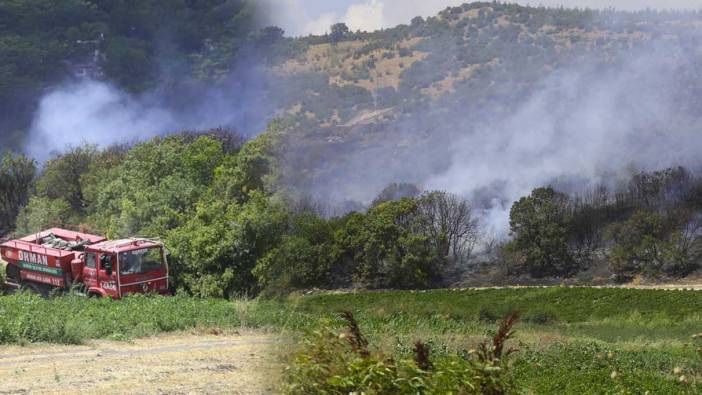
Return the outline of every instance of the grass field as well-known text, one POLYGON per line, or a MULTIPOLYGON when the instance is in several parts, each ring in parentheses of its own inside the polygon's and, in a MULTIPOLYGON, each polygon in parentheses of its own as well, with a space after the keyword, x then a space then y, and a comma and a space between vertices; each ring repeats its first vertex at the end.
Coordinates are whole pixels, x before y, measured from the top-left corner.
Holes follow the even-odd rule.
POLYGON ((320 294, 292 297, 284 301, 244 301, 202 300, 185 297, 131 297, 121 301, 100 300, 69 297, 46 300, 26 295, 0 297, 0 343, 46 342, 78 343, 87 338, 123 339, 197 327, 250 327, 265 328, 290 336, 296 336, 325 322, 342 326, 335 313, 341 310, 351 310, 374 346, 389 354, 400 355, 409 353, 412 342, 419 339, 429 343, 434 354, 460 353, 473 347, 494 329, 496 319, 513 310, 518 310, 522 316, 513 345, 521 350, 513 358, 511 374, 526 393, 698 393, 697 381, 702 379, 702 362, 692 335, 702 331, 702 292, 693 291, 571 288, 542 288, 478 290, 442 290, 423 292, 394 291, 341 294, 320 294))

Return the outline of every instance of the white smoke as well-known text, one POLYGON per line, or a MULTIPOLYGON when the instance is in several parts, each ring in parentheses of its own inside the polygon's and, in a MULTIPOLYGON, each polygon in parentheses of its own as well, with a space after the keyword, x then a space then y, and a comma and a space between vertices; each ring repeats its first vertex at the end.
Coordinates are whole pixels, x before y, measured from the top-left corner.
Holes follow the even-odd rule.
POLYGON ((201 130, 224 127, 247 136, 252 136, 263 131, 268 120, 275 116, 275 108, 266 92, 266 78, 258 64, 235 66, 230 77, 217 84, 200 84, 168 91, 157 89, 138 95, 127 93, 109 82, 84 79, 69 81, 54 88, 41 98, 31 126, 25 149, 31 156, 42 162, 54 153, 60 153, 69 147, 81 144, 91 144, 103 147, 118 143, 130 143, 171 132, 201 130))
POLYGON ((84 80, 79 82, 72 82, 59 87, 45 95, 41 100, 30 133, 27 149, 30 155, 40 160, 45 160, 51 152, 60 152, 73 145, 83 143, 104 146, 115 143, 147 138, 167 130, 173 130, 177 127, 173 114, 166 110, 131 97, 110 84, 91 80, 84 80))
POLYGON ((424 182, 427 188, 446 190, 468 196, 501 187, 485 209, 486 222, 499 234, 507 234, 509 208, 519 197, 527 195, 533 188, 555 183, 560 179, 574 179, 591 185, 611 182, 613 174, 621 174, 628 169, 654 170, 678 165, 695 166, 701 163, 702 142, 700 114, 688 113, 680 110, 681 102, 679 94, 687 88, 678 84, 679 70, 695 70, 695 64, 686 64, 685 49, 668 42, 632 53, 619 68, 595 73, 576 67, 546 77, 535 91, 507 119, 465 126, 470 132, 453 143, 451 164, 448 169, 424 182))

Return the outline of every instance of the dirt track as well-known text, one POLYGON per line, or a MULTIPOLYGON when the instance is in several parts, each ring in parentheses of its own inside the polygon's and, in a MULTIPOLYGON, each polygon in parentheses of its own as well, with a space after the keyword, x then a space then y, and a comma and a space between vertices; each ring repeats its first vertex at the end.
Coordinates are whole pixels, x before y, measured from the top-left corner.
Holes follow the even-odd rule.
POLYGON ((25 347, 13 346, 0 347, 0 393, 20 394, 27 393, 138 393, 149 394, 166 393, 171 394, 192 393, 262 394, 275 392, 278 374, 273 348, 278 342, 271 336, 256 334, 239 334, 218 335, 185 333, 139 339, 132 342, 94 341, 82 346, 33 345, 25 347))

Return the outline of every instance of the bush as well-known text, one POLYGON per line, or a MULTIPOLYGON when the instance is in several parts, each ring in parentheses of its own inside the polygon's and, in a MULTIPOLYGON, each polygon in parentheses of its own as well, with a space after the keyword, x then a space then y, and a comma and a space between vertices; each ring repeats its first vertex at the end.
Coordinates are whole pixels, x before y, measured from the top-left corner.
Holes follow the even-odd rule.
POLYGON ((543 325, 551 323, 556 321, 556 315, 550 312, 545 312, 541 311, 539 312, 535 312, 528 316, 524 317, 524 321, 535 324, 539 325, 543 325))
POLYGON ((638 211, 627 220, 621 223, 613 224, 608 230, 608 236, 614 243, 611 252, 610 264, 612 272, 621 276, 631 275, 643 271, 651 274, 659 271, 662 266, 662 255, 664 239, 664 219, 661 214, 642 211, 638 211))
POLYGON ((343 333, 335 333, 328 325, 308 335, 297 352, 293 354, 285 372, 286 384, 285 391, 290 394, 343 394, 358 393, 381 394, 446 394, 450 393, 469 394, 502 394, 514 391, 514 386, 506 377, 508 366, 508 356, 516 350, 505 348, 505 344, 513 335, 512 328, 518 316, 514 313, 503 320, 497 332, 491 340, 481 343, 477 349, 469 351, 466 356, 450 355, 432 359, 429 347, 421 341, 415 342, 413 359, 403 356, 398 358, 371 351, 369 344, 361 332, 352 314, 348 312, 341 314, 347 328, 343 333))
POLYGON ((294 236, 284 238, 280 246, 273 249, 259 261, 253 271, 261 287, 267 288, 270 292, 285 293, 295 289, 300 289, 309 287, 322 286, 326 284, 329 270, 329 261, 328 246, 324 244, 314 245, 306 239, 294 236))
POLYGON ((482 322, 495 322, 498 318, 498 316, 487 308, 484 307, 479 310, 478 315, 478 320, 482 322))

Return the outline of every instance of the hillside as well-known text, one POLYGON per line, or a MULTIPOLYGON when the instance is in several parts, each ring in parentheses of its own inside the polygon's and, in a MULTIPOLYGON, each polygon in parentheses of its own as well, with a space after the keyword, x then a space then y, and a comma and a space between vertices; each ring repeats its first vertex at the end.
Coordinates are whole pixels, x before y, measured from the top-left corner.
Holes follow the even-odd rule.
MULTIPOLYGON (((701 61, 696 45, 702 17, 699 13, 626 12, 539 8, 497 3, 474 3, 448 9, 429 19, 415 18, 410 24, 372 33, 348 33, 340 42, 332 44, 330 36, 300 38, 304 44, 295 56, 270 68, 283 90, 279 97, 290 132, 289 153, 290 167, 297 170, 288 177, 289 184, 318 198, 340 203, 346 200, 370 201, 387 183, 403 181, 429 185, 454 166, 456 155, 473 154, 471 147, 456 153, 456 145, 507 143, 486 141, 484 129, 493 129, 493 134, 516 125, 501 125, 537 95, 547 95, 542 101, 553 101, 535 109, 555 113, 546 126, 569 138, 580 133, 562 120, 589 104, 600 93, 589 91, 617 86, 622 79, 630 84, 600 100, 621 101, 620 108, 611 107, 623 117, 646 119, 646 114, 638 114, 644 98, 657 89, 671 99, 665 114, 646 126, 652 130, 681 128, 674 120, 685 120, 688 126, 698 121, 701 87, 695 66, 701 61), (580 90, 575 98, 570 90, 580 90)), ((625 133, 639 129, 639 122, 630 122, 625 133)), ((476 187, 456 191, 474 193, 476 187)), ((507 140, 513 138, 511 130, 504 133, 507 140)), ((443 179, 439 186, 452 189, 443 179)), ((633 154, 624 161, 636 162, 633 154)), ((649 163, 634 163, 647 168, 649 163)))

